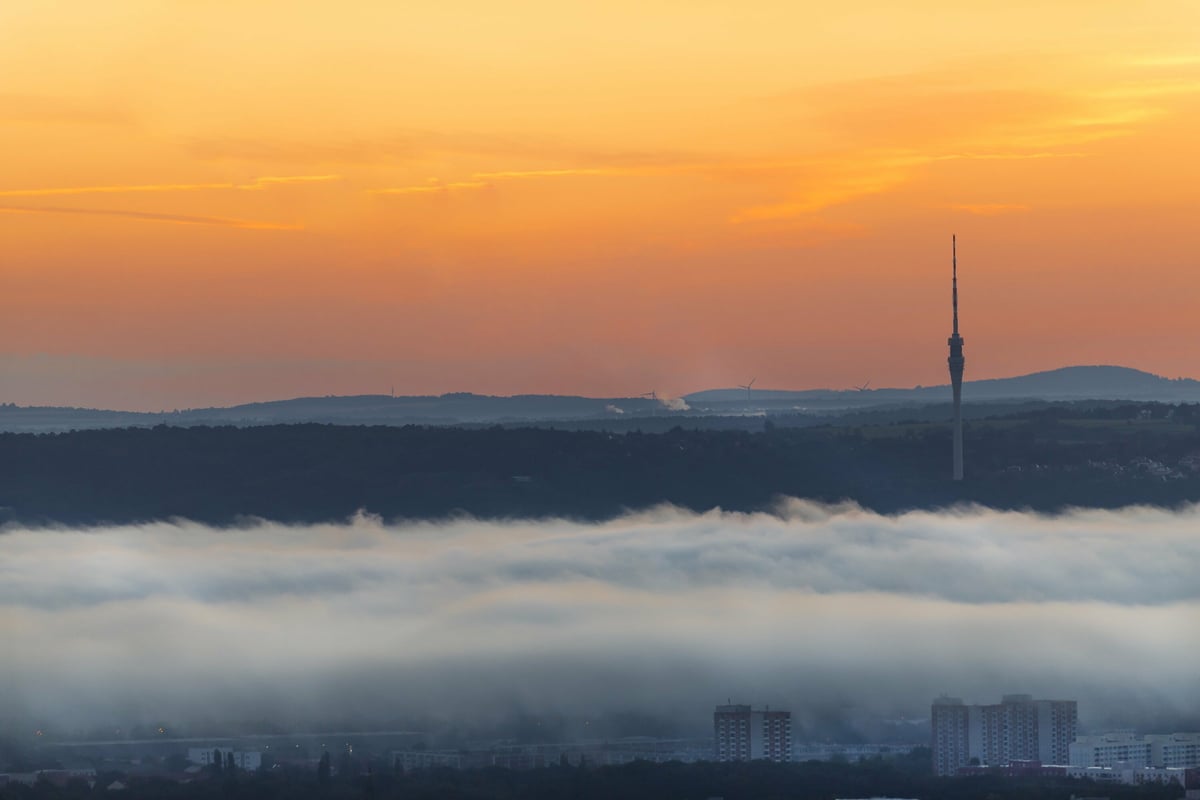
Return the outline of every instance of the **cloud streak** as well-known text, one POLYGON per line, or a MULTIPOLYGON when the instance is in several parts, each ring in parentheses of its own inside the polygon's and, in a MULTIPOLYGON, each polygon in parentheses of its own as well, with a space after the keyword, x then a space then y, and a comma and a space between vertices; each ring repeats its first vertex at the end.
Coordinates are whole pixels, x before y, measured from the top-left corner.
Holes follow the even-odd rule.
POLYGON ((368 194, 383 195, 406 195, 443 193, 454 190, 490 188, 495 181, 505 181, 534 179, 607 176, 662 173, 664 168, 629 168, 599 167, 597 168, 566 168, 535 170, 512 170, 474 173, 466 180, 447 182, 432 180, 425 184, 368 190, 368 194))
POLYGON ((0 213, 11 213, 54 214, 88 216, 114 217, 153 222, 159 222, 186 225, 214 226, 256 230, 301 230, 304 226, 282 223, 215 217, 158 213, 125 210, 32 206, 0 205, 0 213))
POLYGON ((463 181, 447 182, 433 181, 426 184, 407 186, 375 189, 369 190, 368 194, 382 195, 440 194, 458 190, 487 188, 490 184, 485 181, 463 181))
POLYGON ((1200 562, 1199 510, 1080 511, 1055 517, 974 509, 884 517, 860 509, 789 500, 775 514, 689 513, 667 507, 605 523, 456 521, 389 525, 365 516, 341 525, 290 527, 262 521, 222 531, 183 521, 78 530, 8 529, 0 538, 0 671, 12 684, 0 697, 0 711, 66 726, 136 714, 179 721, 205 716, 396 719, 408 715, 500 715, 512 710, 588 714, 603 710, 632 710, 684 719, 700 728, 711 703, 732 693, 804 711, 838 697, 855 710, 920 713, 933 695, 945 690, 984 700, 1014 690, 1079 698, 1085 720, 1116 718, 1134 708, 1169 715, 1194 706, 1200 596, 1193 565, 1200 562))
POLYGON ((995 216, 1012 213, 1019 213, 1029 211, 1029 206, 1022 204, 992 203, 979 203, 971 204, 953 204, 946 207, 952 210, 979 216, 995 216))
POLYGON ((340 180, 340 175, 301 175, 299 176, 272 176, 256 178, 245 184, 223 183, 190 183, 64 187, 0 190, 0 197, 21 197, 64 196, 98 194, 128 194, 184 192, 215 190, 229 190, 258 191, 273 186, 312 183, 321 183, 340 180))

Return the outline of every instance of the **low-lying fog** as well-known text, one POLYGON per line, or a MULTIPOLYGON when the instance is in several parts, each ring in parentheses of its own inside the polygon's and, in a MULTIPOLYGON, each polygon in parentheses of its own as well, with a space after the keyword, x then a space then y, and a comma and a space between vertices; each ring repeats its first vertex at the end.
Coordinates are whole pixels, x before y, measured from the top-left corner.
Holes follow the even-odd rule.
POLYGON ((79 530, 7 528, 0 539, 0 716, 73 730, 128 721, 269 720, 283 727, 335 720, 368 728, 411 720, 466 720, 482 726, 524 713, 586 718, 629 712, 699 734, 711 729, 712 705, 731 700, 793 709, 798 728, 817 734, 822 724, 870 717, 927 716, 930 699, 943 692, 989 703, 1010 692, 1079 700, 1082 724, 1176 727, 1200 722, 1200 509, 1081 511, 1054 517, 973 509, 894 516, 793 501, 774 514, 690 513, 667 507, 601 524, 540 521, 387 524, 365 516, 344 524, 291 527, 265 522, 224 530, 181 521, 79 530))

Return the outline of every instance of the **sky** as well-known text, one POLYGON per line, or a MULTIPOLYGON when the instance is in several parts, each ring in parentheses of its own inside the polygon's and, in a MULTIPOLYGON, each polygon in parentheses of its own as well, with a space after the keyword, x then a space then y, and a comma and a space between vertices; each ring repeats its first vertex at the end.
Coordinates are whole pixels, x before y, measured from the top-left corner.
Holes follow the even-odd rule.
POLYGON ((711 735, 711 708, 727 699, 794 711, 798 738, 877 727, 880 719, 927 719, 930 700, 946 692, 970 703, 995 703, 1006 692, 1077 701, 1083 729, 1195 730, 1197 724, 1200 588, 1195 580, 1200 509, 1077 510, 1055 517, 972 508, 881 516, 848 504, 832 507, 791 499, 771 514, 703 513, 663 507, 597 524, 554 521, 384 523, 363 515, 344 523, 293 527, 253 520, 236 529, 215 529, 183 520, 81 529, 7 528, 0 537, 0 611, 7 646, 0 650, 0 721, 26 736, 37 727, 63 738, 107 726, 166 723, 172 730, 219 729, 257 719, 298 730, 350 719, 363 727, 411 724, 497 726, 518 716, 558 716, 585 721, 605 715, 635 715, 649 725, 695 736, 711 735))
POLYGON ((1117 363, 1174 376, 1200 377, 1197 321, 1200 176, 1200 6, 1192 0, 1045 0, 784 2, 648 0, 603 2, 183 2, 7 0, 0 16, 0 402, 159 410, 321 394, 478 392, 672 396, 749 381, 765 388, 931 385, 946 382, 951 234, 958 234, 967 380, 1080 364, 1117 363))

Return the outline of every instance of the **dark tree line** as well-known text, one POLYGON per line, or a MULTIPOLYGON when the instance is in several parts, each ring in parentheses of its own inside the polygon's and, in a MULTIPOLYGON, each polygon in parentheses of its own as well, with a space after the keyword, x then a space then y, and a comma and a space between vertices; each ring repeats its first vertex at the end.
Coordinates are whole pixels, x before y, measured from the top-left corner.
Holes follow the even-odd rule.
POLYGON ((93 789, 80 780, 61 788, 49 784, 0 786, 0 800, 85 800, 100 796, 137 800, 285 800, 401 800, 610 800, 700 800, 716 796, 731 800, 771 800, 778 798, 829 800, 839 797, 918 797, 924 800, 1066 800, 1073 796, 1101 795, 1117 800, 1175 800, 1184 794, 1181 786, 1098 786, 1090 782, 1066 779, 987 776, 964 778, 936 778, 931 775, 926 756, 856 763, 808 762, 798 764, 744 763, 651 764, 644 761, 618 767, 554 766, 524 772, 495 768, 459 771, 445 769, 416 771, 406 774, 368 764, 358 774, 279 770, 240 775, 231 780, 209 779, 183 784, 160 780, 130 780, 126 788, 116 793, 104 791, 109 776, 102 776, 93 789))
POLYGON ((1053 510, 1072 505, 1107 507, 1136 503, 1171 505, 1200 500, 1200 477, 1166 480, 1096 468, 1096 462, 1125 463, 1142 456, 1173 465, 1200 447, 1192 406, 1174 408, 1172 422, 1145 412, 1142 406, 1099 409, 1056 408, 968 423, 966 431, 967 482, 949 482, 950 431, 947 425, 920 422, 870 426, 791 428, 767 424, 759 432, 675 429, 657 434, 521 428, 372 427, 317 425, 120 429, 51 434, 0 434, 0 518, 27 523, 90 524, 181 517, 227 525, 250 515, 288 522, 341 520, 361 510, 391 518, 434 518, 462 514, 493 518, 562 516, 594 520, 665 502, 693 509, 769 510, 781 495, 835 502, 849 499, 884 512, 972 501, 997 507, 1053 510))

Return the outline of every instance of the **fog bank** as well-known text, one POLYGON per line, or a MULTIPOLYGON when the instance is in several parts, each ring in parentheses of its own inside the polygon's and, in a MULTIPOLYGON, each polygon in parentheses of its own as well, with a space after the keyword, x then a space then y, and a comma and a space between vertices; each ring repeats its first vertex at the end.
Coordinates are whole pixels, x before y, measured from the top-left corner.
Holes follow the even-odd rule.
POLYGON ((833 715, 926 715, 930 699, 943 691, 986 703, 1009 691, 1078 699, 1084 724, 1136 724, 1157 718, 1166 724, 1199 716, 1200 609, 1200 509, 1079 511, 1055 517, 974 509, 882 516, 851 506, 830 507, 792 500, 774 514, 691 513, 667 507, 603 523, 458 521, 390 525, 364 516, 340 525, 286 526, 265 522, 221 530, 183 521, 79 530, 6 528, 0 540, 0 714, 68 728, 117 722, 269 719, 285 726, 334 719, 380 724, 416 718, 498 720, 515 713, 587 716, 634 711, 701 732, 713 704, 727 699, 793 708, 801 725, 833 715))

